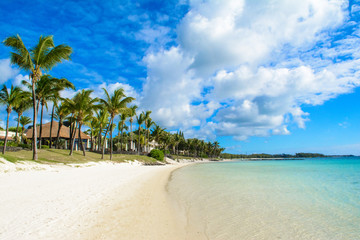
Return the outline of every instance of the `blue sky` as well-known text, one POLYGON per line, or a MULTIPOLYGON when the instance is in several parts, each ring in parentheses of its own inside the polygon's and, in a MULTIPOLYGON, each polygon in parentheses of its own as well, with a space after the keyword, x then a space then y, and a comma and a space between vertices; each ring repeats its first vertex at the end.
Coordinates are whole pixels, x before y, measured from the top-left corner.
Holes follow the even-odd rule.
MULTIPOLYGON (((292 153, 304 151, 331 154, 360 154, 360 130, 357 123, 360 116, 357 105, 360 95, 359 85, 360 63, 360 31, 359 27, 360 7, 357 1, 308 0, 300 1, 201 0, 137 1, 32 1, 2 0, 0 4, 0 40, 16 33, 20 35, 27 46, 32 47, 41 35, 54 35, 55 44, 69 44, 73 49, 72 61, 60 64, 49 73, 56 77, 67 77, 78 89, 87 88, 94 90, 94 96, 102 96, 102 87, 112 90, 122 86, 128 95, 136 98, 141 110, 152 110, 152 118, 162 126, 172 131, 183 130, 186 137, 197 137, 212 141, 217 140, 232 153, 292 153)), ((9 64, 9 49, 0 44, 0 84, 18 84, 28 75, 9 64)), ((63 96, 72 97, 76 92, 64 91, 63 96)), ((6 120, 3 106, 0 118, 6 120)), ((45 121, 49 121, 48 114, 45 121)))

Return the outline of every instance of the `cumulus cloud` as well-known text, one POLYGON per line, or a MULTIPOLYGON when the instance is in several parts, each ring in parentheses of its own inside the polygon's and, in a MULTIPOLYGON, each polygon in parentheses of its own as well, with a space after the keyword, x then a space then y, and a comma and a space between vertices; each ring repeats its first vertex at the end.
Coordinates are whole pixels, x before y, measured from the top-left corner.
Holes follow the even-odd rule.
MULTIPOLYGON (((311 116, 302 110, 303 105, 319 105, 341 94, 351 92, 353 88, 359 85, 360 64, 358 53, 360 42, 356 35, 359 31, 355 29, 353 35, 343 35, 341 28, 349 20, 348 1, 313 0, 295 1, 257 1, 221 0, 205 1, 193 0, 189 11, 178 26, 178 46, 146 55, 144 60, 148 69, 148 76, 144 83, 142 103, 152 109, 154 118, 166 127, 179 127, 192 136, 202 133, 209 138, 216 136, 233 136, 240 141, 252 136, 285 135, 290 134, 288 126, 295 125, 303 129, 311 116)), ((356 12, 356 7, 352 6, 352 13, 356 12)))
POLYGON ((0 84, 2 84, 15 77, 19 72, 19 70, 15 68, 11 67, 10 63, 10 59, 0 59, 0 84))

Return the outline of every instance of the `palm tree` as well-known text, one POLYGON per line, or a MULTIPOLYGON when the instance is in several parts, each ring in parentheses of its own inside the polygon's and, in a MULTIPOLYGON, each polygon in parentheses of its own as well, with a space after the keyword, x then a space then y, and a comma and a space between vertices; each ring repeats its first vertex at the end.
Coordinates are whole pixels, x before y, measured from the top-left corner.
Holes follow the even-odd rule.
POLYGON ((56 147, 59 148, 60 148, 59 141, 60 132, 61 128, 63 125, 63 120, 68 116, 69 112, 67 107, 66 104, 60 104, 62 105, 57 105, 55 111, 54 117, 59 123, 57 134, 56 143, 56 147))
POLYGON ((7 116, 6 129, 6 133, 4 143, 4 147, 2 153, 3 154, 5 154, 8 137, 9 121, 10 114, 11 112, 13 107, 17 107, 18 104, 21 98, 22 98, 23 92, 19 87, 15 87, 12 85, 9 93, 8 89, 5 84, 4 84, 0 92, 0 104, 6 105, 7 116))
POLYGON ((148 148, 147 139, 146 132, 147 134, 148 129, 147 122, 149 118, 150 120, 150 117, 151 111, 147 111, 144 113, 144 117, 145 131, 145 144, 146 142, 145 147, 145 151, 149 150, 146 148, 148 148))
MULTIPOLYGON (((52 132, 52 124, 55 106, 57 101, 60 97, 60 91, 66 88, 70 88, 75 89, 73 84, 64 78, 60 79, 53 77, 49 75, 42 75, 39 81, 36 82, 36 90, 35 90, 37 102, 37 108, 38 110, 41 103, 40 129, 39 138, 39 148, 41 148, 42 140, 42 125, 44 105, 47 109, 47 101, 53 101, 53 105, 51 118, 50 129, 50 146, 51 148, 52 136, 51 138, 52 132)), ((31 90, 31 84, 25 81, 21 82, 31 90)))
POLYGON ((90 133, 91 145, 91 151, 94 151, 94 144, 95 140, 98 136, 100 123, 99 119, 96 117, 92 117, 89 122, 84 123, 91 129, 88 129, 89 135, 90 133))
POLYGON ((145 125, 147 129, 146 132, 148 141, 147 139, 147 150, 149 153, 149 149, 150 135, 150 129, 154 124, 155 126, 155 122, 149 117, 149 118, 145 120, 145 125))
MULTIPOLYGON (((85 156, 85 148, 84 148, 81 136, 81 128, 84 123, 90 121, 92 117, 93 113, 98 107, 98 106, 94 104, 98 102, 98 98, 91 98, 90 94, 94 91, 92 90, 82 90, 81 92, 77 93, 73 99, 74 104, 73 106, 75 109, 75 119, 77 123, 78 129, 78 137, 80 144, 80 146, 83 152, 83 156, 85 156)), ((71 148, 70 155, 72 155, 74 146, 75 139, 75 135, 73 140, 71 148)), ((76 126, 75 128, 75 133, 76 131, 76 126)))
POLYGON ((25 128, 25 126, 31 123, 32 123, 31 118, 26 116, 21 116, 19 122, 21 124, 22 128, 22 134, 24 134, 25 128))
MULTIPOLYGON (((119 88, 115 90, 112 96, 109 95, 108 91, 104 88, 103 88, 105 95, 105 99, 101 99, 102 104, 103 104, 109 113, 110 117, 110 122, 107 129, 105 133, 105 139, 106 141, 106 136, 109 130, 110 130, 110 160, 112 160, 113 140, 112 138, 113 124, 114 117, 121 113, 127 113, 128 109, 127 104, 135 100, 133 97, 128 97, 124 94, 124 90, 123 88, 119 88)), ((102 160, 104 156, 104 149, 103 147, 102 156, 102 160)))
POLYGON ((29 92, 23 91, 22 99, 21 97, 19 100, 19 101, 18 105, 13 107, 13 110, 18 114, 18 118, 16 119, 17 123, 17 125, 15 139, 18 139, 18 131, 21 118, 22 115, 24 111, 25 111, 31 107, 31 99, 30 101, 31 93, 29 92))
POLYGON ((143 111, 139 116, 136 117, 138 125, 139 125, 138 130, 138 154, 140 154, 140 149, 141 145, 140 141, 141 135, 141 125, 144 123, 145 119, 145 115, 143 111))
POLYGON ((50 132, 50 146, 48 147, 52 148, 52 127, 54 116, 55 109, 57 105, 60 98, 60 91, 69 88, 73 90, 75 90, 75 87, 71 82, 64 78, 60 78, 62 79, 56 79, 56 86, 57 84, 55 91, 53 91, 53 95, 51 99, 53 103, 52 111, 51 115, 50 132))
POLYGON ((130 125, 130 149, 132 152, 133 148, 133 132, 132 127, 133 121, 134 116, 136 116, 136 109, 139 107, 135 105, 134 105, 130 107, 128 113, 130 125))
MULTIPOLYGON (((98 138, 98 150, 99 152, 101 147, 104 148, 104 144, 102 144, 102 135, 103 131, 109 123, 109 114, 107 110, 103 108, 98 112, 95 114, 97 115, 96 118, 97 118, 99 122, 98 125, 99 123, 98 131, 99 129, 98 138)), ((107 138, 104 138, 104 142, 106 139, 107 138)))
POLYGON ((160 144, 162 134, 164 133, 165 129, 166 128, 162 128, 158 125, 154 124, 155 128, 153 129, 152 133, 151 133, 155 141, 159 144, 160 144))
POLYGON ((53 40, 53 36, 40 36, 39 41, 30 51, 26 48, 22 40, 19 35, 11 36, 5 39, 4 42, 5 46, 11 47, 14 52, 11 52, 11 64, 18 65, 20 69, 30 72, 29 77, 32 83, 33 114, 33 160, 37 160, 37 132, 36 128, 37 118, 37 113, 36 98, 35 87, 36 83, 40 78, 42 76, 42 72, 51 70, 53 67, 64 60, 69 60, 71 55, 72 51, 71 47, 62 44, 55 47, 53 40))
POLYGON ((122 152, 123 136, 123 130, 127 130, 128 128, 125 124, 126 120, 128 117, 128 115, 124 113, 123 112, 120 116, 120 120, 118 125, 118 129, 120 134, 120 151, 122 152))

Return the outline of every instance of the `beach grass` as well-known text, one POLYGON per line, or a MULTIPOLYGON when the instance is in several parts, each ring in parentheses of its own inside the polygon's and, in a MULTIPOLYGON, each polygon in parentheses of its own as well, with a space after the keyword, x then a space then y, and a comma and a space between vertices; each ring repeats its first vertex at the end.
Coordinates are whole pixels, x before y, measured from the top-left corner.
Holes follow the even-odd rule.
MULTIPOLYGON (((38 158, 35 162, 39 163, 50 164, 71 164, 93 162, 110 161, 109 155, 105 155, 103 160, 101 158, 101 154, 92 152, 86 152, 86 156, 83 156, 82 151, 74 151, 72 156, 69 155, 69 150, 53 149, 38 149, 38 158)), ((139 161, 145 163, 156 163, 156 159, 146 156, 135 155, 119 154, 113 154, 113 162, 139 161)), ((26 150, 20 150, 22 151, 10 152, 6 152, 6 154, 0 156, 7 160, 14 163, 18 161, 32 161, 32 151, 26 150)))

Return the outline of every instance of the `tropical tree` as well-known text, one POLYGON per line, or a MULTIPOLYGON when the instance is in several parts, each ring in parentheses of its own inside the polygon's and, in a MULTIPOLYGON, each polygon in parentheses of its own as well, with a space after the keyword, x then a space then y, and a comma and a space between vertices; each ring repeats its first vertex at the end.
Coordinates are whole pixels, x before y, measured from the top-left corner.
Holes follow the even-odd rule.
MULTIPOLYGON (((104 137, 104 142, 105 142, 107 134, 110 129, 110 160, 112 160, 113 142, 112 134, 113 128, 113 121, 115 117, 119 114, 128 112, 128 109, 127 104, 135 100, 133 97, 128 97, 124 94, 124 90, 123 88, 119 88, 114 91, 113 95, 110 96, 108 92, 105 88, 103 88, 105 95, 105 99, 101 99, 102 104, 103 104, 109 113, 110 117, 110 121, 104 137)), ((102 160, 104 157, 104 146, 103 148, 102 155, 102 160)))
POLYGON ((22 98, 23 92, 19 87, 15 87, 11 84, 10 92, 8 89, 5 84, 4 84, 0 92, 0 104, 5 105, 6 105, 7 118, 6 127, 6 133, 4 143, 4 147, 2 153, 3 154, 5 154, 8 137, 9 123, 9 118, 13 107, 17 107, 18 103, 19 103, 21 98, 22 98))
POLYGON ((139 116, 136 116, 138 127, 138 154, 140 154, 141 142, 140 140, 141 136, 141 131, 142 127, 141 127, 145 120, 145 115, 143 111, 139 116))
MULTIPOLYGON (((78 126, 78 137, 80 145, 81 148, 83 152, 83 156, 85 156, 85 149, 82 141, 81 134, 81 128, 84 123, 90 121, 94 112, 98 107, 99 106, 95 104, 99 101, 98 98, 91 98, 90 94, 94 91, 92 90, 84 90, 84 88, 81 92, 77 93, 73 99, 73 106, 75 110, 75 118, 76 124, 75 126, 78 126)), ((72 155, 76 136, 74 136, 72 141, 71 152, 70 150, 70 155, 72 155)), ((75 128, 75 133, 76 131, 76 127, 75 128)))
POLYGON ((120 151, 122 151, 123 139, 123 130, 128 130, 128 126, 125 123, 128 117, 129 116, 125 113, 121 113, 123 114, 120 114, 120 120, 118 125, 118 129, 120 137, 120 151))
POLYGON ((53 96, 49 98, 53 103, 52 111, 51 115, 50 132, 50 149, 52 146, 52 128, 55 110, 59 100, 61 100, 60 93, 62 90, 70 88, 70 89, 75 90, 75 86, 69 81, 65 78, 60 78, 62 79, 54 79, 56 82, 56 86, 52 92, 53 96))
POLYGON ((22 97, 20 98, 18 104, 12 108, 18 114, 18 118, 15 120, 17 121, 17 125, 15 139, 18 139, 18 132, 20 121, 24 111, 25 111, 31 107, 31 93, 29 92, 23 91, 22 97))
POLYGON ((103 105, 103 109, 102 107, 99 112, 96 113, 97 116, 95 117, 98 119, 99 123, 98 130, 99 130, 98 135, 98 151, 102 150, 101 147, 104 148, 104 144, 106 140, 106 138, 103 139, 104 142, 102 144, 102 134, 104 130, 109 123, 109 114, 107 110, 106 110, 104 106, 103 105))
POLYGON ((56 147, 59 148, 60 148, 59 142, 60 143, 59 139, 61 127, 63 126, 63 122, 66 117, 67 117, 69 113, 69 109, 67 108, 66 103, 65 104, 57 105, 55 110, 54 117, 59 123, 57 134, 56 143, 56 147))
POLYGON ((148 129, 147 122, 150 118, 151 111, 146 111, 144 114, 144 122, 143 120, 145 127, 145 151, 149 150, 146 148, 148 148, 147 139, 147 133, 148 129))
MULTIPOLYGON (((50 148, 52 144, 52 125, 54 112, 56 103, 60 98, 60 92, 66 88, 75 89, 74 85, 66 79, 64 78, 59 79, 51 76, 52 75, 42 75, 39 81, 36 82, 36 88, 35 90, 37 102, 37 108, 38 110, 41 103, 40 127, 39 140, 39 148, 41 148, 42 140, 42 125, 44 105, 48 109, 48 102, 51 101, 54 103, 52 109, 51 119, 50 126, 50 148)), ((21 82, 31 90, 32 87, 31 84, 25 81, 21 82)))
POLYGON ((88 133, 90 134, 91 142, 91 151, 94 151, 94 145, 95 140, 98 136, 99 132, 99 127, 100 123, 98 118, 96 117, 92 117, 89 122, 84 123, 91 129, 88 129, 88 133))
POLYGON ((151 134, 156 142, 159 144, 160 144, 162 134, 165 132, 165 128, 162 128, 158 125, 154 124, 155 128, 154 126, 152 133, 151 134))
POLYGON ((150 135, 150 129, 154 124, 155 126, 155 123, 150 117, 146 119, 145 122, 146 129, 147 141, 147 150, 149 153, 149 149, 150 135))
POLYGON ((11 36, 5 39, 3 43, 7 46, 12 48, 13 52, 11 52, 11 63, 18 66, 21 69, 29 72, 29 77, 31 81, 32 87, 33 113, 33 160, 37 160, 37 131, 36 127, 37 119, 37 109, 35 87, 37 82, 43 74, 43 71, 49 71, 56 65, 64 60, 69 60, 71 55, 72 51, 71 47, 62 44, 55 46, 53 40, 53 36, 40 36, 39 41, 31 50, 28 50, 19 35, 11 36))
POLYGON ((139 107, 135 105, 134 105, 130 107, 129 106, 128 114, 130 125, 130 149, 132 152, 134 144, 133 143, 133 134, 132 125, 134 120, 134 116, 136 116, 136 109, 139 107))
POLYGON ((19 122, 20 123, 22 127, 22 132, 23 138, 24 140, 24 136, 25 126, 31 123, 32 123, 31 118, 26 116, 21 116, 19 122))

